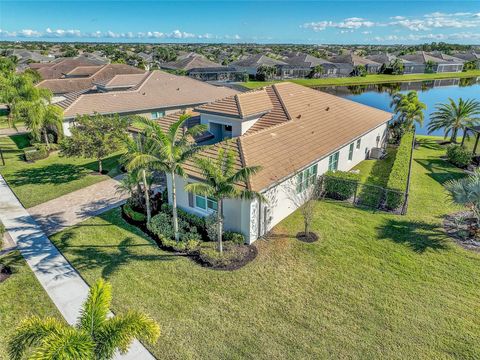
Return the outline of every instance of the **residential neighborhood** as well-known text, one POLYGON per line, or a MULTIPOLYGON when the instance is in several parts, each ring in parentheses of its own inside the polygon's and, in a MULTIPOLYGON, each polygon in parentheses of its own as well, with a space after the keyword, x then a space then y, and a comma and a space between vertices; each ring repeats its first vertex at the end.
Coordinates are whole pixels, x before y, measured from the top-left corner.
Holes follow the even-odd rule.
POLYGON ((109 2, 11 1, 0 4, 0 324, 0 359, 122 360, 127 359, 480 359, 480 285, 480 144, 480 9, 477 4, 411 1, 404 10, 392 2, 197 2, 109 2))

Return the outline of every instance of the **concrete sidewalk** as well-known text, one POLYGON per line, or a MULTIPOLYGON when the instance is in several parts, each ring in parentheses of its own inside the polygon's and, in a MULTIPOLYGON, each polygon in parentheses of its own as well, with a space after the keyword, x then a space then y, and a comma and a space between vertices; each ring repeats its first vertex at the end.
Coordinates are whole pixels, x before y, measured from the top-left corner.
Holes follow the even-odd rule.
POLYGON ((119 194, 116 187, 123 175, 120 175, 114 178, 106 180, 100 182, 67 194, 51 200, 28 209, 30 214, 40 226, 47 235, 52 235, 66 228, 82 222, 91 217, 116 207, 124 203, 128 197, 128 194, 119 194))
MULTIPOLYGON (((78 273, 51 242, 35 221, 24 208, 11 190, 2 176, 0 174, 0 219, 22 255, 49 296, 69 324, 74 324, 79 316, 81 307, 88 295, 89 287, 78 273)), ((139 359, 144 360, 156 359, 136 340, 127 354, 123 356, 117 355, 116 359, 139 359)))

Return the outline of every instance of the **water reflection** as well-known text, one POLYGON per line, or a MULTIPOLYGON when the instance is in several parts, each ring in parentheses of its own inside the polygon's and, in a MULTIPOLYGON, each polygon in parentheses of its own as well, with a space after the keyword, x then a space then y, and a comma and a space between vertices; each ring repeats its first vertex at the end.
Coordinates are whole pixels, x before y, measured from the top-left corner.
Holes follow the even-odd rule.
MULTIPOLYGON (((315 87, 318 90, 342 97, 387 111, 391 111, 390 105, 392 95, 397 92, 406 92, 414 90, 418 92, 419 99, 427 105, 424 124, 421 128, 417 127, 418 134, 426 134, 429 121, 429 116, 435 109, 435 104, 447 102, 449 97, 457 101, 461 96, 464 100, 469 99, 476 99, 480 101, 480 77, 478 78, 457 78, 421 81, 401 82, 376 84, 345 86, 315 87)), ((434 135, 443 135, 442 131, 433 132, 434 135)))

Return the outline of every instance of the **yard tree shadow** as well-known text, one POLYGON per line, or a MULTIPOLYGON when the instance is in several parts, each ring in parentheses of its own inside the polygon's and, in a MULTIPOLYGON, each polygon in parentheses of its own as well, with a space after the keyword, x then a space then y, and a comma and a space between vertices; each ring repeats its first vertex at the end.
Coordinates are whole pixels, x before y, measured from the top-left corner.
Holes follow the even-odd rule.
POLYGON ((86 167, 69 164, 52 164, 47 166, 23 169, 16 172, 9 181, 12 186, 19 186, 31 184, 62 184, 77 180, 85 176, 90 172, 86 167))
POLYGON ((424 138, 416 138, 416 143, 417 145, 427 149, 436 150, 441 150, 442 148, 442 146, 436 141, 432 139, 424 138))
POLYGON ((134 250, 140 247, 148 247, 153 248, 157 246, 153 244, 134 244, 134 240, 130 237, 125 237, 119 244, 89 245, 83 245, 77 246, 69 243, 74 234, 68 231, 61 235, 59 243, 57 242, 58 247, 62 252, 73 256, 72 264, 77 270, 81 272, 85 270, 101 269, 101 277, 108 279, 117 271, 123 267, 128 265, 132 262, 144 261, 148 262, 165 261, 170 261, 182 255, 168 254, 139 254, 134 250))
POLYGON ((415 253, 422 253, 429 249, 436 250, 446 250, 448 247, 446 236, 442 228, 437 225, 427 223, 418 221, 400 220, 397 218, 393 219, 387 219, 384 224, 377 228, 379 240, 389 240, 399 244, 405 244, 411 248, 415 253))
POLYGON ((438 183, 443 184, 449 180, 462 178, 466 175, 461 172, 455 167, 447 162, 441 159, 415 159, 415 161, 422 166, 428 171, 428 175, 438 183))

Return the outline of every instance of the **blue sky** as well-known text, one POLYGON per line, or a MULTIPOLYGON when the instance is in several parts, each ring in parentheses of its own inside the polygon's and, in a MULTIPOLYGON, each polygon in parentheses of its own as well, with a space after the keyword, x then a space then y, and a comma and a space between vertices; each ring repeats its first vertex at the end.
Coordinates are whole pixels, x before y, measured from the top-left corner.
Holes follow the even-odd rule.
POLYGON ((387 44, 402 43, 409 44, 439 41, 472 44, 480 44, 480 1, 284 1, 68 1, 16 1, 0 0, 0 40, 100 41, 125 42, 234 42, 289 43, 387 44))

